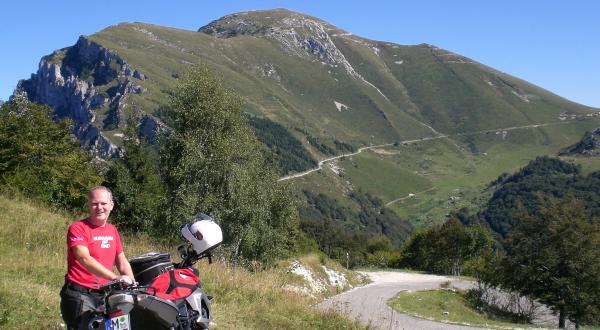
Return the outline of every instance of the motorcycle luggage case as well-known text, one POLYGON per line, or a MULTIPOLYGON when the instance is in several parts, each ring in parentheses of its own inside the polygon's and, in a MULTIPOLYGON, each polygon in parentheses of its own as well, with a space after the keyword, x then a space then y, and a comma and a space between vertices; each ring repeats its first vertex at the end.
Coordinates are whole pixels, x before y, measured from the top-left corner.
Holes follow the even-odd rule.
POLYGON ((148 295, 143 299, 138 299, 130 313, 132 327, 136 329, 171 329, 177 326, 178 323, 177 318, 179 311, 176 305, 172 302, 152 295, 148 295))
POLYGON ((173 269, 173 264, 170 258, 170 253, 150 252, 143 255, 134 257, 129 261, 136 281, 143 285, 147 285, 151 283, 154 278, 167 271, 173 269))

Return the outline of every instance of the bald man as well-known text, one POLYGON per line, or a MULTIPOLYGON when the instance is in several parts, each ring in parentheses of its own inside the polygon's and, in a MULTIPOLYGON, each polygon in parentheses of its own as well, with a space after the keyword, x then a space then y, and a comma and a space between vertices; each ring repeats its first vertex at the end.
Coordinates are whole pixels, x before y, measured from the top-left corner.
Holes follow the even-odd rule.
POLYGON ((131 267, 124 253, 117 227, 107 222, 114 205, 111 192, 107 187, 98 186, 91 189, 88 194, 88 205, 89 214, 87 218, 78 220, 69 227, 67 234, 67 272, 65 276, 65 283, 61 291, 61 312, 68 329, 87 329, 87 323, 92 313, 102 302, 103 295, 99 288, 110 281, 119 280, 132 285, 135 281, 131 267), (112 269, 116 266, 120 275, 115 274, 112 269))

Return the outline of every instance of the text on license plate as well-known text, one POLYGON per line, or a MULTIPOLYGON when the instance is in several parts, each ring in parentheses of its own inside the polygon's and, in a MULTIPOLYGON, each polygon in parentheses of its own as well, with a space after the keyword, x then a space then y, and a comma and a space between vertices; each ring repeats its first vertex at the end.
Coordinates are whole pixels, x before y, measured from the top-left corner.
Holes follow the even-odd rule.
POLYGON ((131 330, 129 316, 127 313, 127 315, 123 315, 114 317, 110 319, 106 320, 106 329, 117 330, 131 330))

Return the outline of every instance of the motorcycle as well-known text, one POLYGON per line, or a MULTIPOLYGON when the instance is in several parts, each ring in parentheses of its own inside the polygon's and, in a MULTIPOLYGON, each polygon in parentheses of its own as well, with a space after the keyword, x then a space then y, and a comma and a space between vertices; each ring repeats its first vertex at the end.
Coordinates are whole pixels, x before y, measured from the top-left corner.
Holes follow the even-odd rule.
POLYGON ((180 229, 181 236, 188 242, 177 247, 181 259, 180 263, 173 263, 168 253, 152 252, 129 259, 135 277, 138 282, 134 285, 128 285, 119 281, 110 282, 100 288, 104 293, 104 305, 93 315, 88 324, 88 329, 121 330, 152 329, 192 330, 199 329, 208 329, 212 321, 212 315, 210 302, 213 297, 205 294, 200 284, 198 270, 192 266, 198 261, 206 257, 212 264, 212 252, 222 241, 222 231, 210 216, 201 213, 194 217, 195 223, 183 225, 180 229))

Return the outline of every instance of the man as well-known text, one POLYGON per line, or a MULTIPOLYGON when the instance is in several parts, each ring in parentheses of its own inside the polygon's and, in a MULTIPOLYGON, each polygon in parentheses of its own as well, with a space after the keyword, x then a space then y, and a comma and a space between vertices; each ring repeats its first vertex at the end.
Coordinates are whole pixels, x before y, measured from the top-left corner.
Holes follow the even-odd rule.
POLYGON ((129 284, 135 283, 131 267, 123 251, 119 234, 115 226, 106 222, 113 207, 112 192, 107 188, 100 185, 91 189, 88 194, 88 203, 89 217, 77 221, 69 227, 67 235, 67 272, 65 276, 65 284, 61 291, 61 312, 68 329, 87 329, 87 323, 92 312, 103 303, 102 294, 99 287, 113 280, 120 280, 129 284), (117 275, 112 271, 115 265, 121 275, 117 275))

